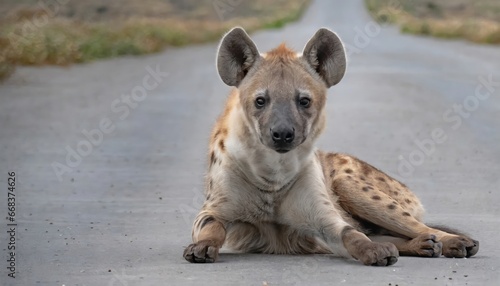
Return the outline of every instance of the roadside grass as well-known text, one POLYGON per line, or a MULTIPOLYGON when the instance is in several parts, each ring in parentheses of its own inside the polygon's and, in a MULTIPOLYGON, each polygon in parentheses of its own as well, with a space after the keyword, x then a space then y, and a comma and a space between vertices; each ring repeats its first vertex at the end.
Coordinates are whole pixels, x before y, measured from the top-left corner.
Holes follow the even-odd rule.
POLYGON ((391 23, 399 25, 402 32, 407 33, 433 36, 443 38, 463 38, 472 42, 490 44, 500 44, 500 1, 496 0, 478 0, 474 1, 462 0, 365 0, 367 8, 371 15, 380 23, 391 23))
POLYGON ((242 26, 249 32, 264 28, 279 28, 289 22, 297 20, 311 0, 281 0, 269 2, 264 0, 246 1, 235 1, 217 0, 213 1, 147 0, 148 7, 137 7, 137 1, 127 0, 121 2, 117 0, 107 1, 108 6, 104 6, 97 0, 74 2, 74 6, 70 6, 71 2, 59 8, 57 13, 34 6, 35 0, 27 0, 23 2, 34 2, 31 6, 18 6, 14 0, 5 0, 0 9, 0 14, 7 15, 0 18, 0 79, 8 77, 13 71, 16 65, 66 65, 125 55, 138 55, 158 52, 168 47, 213 41, 218 39, 233 26, 242 26), (101 16, 104 10, 108 17, 101 16))

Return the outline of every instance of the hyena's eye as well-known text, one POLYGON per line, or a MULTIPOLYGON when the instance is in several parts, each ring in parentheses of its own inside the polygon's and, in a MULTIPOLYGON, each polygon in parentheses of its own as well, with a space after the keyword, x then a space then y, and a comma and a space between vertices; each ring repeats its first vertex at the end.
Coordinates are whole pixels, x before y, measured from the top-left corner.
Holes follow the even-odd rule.
POLYGON ((260 96, 255 99, 255 106, 258 108, 263 108, 265 106, 266 100, 264 97, 260 96))
POLYGON ((299 101, 300 106, 305 107, 303 108, 308 108, 310 106, 311 100, 309 98, 303 97, 304 98, 300 98, 299 101))

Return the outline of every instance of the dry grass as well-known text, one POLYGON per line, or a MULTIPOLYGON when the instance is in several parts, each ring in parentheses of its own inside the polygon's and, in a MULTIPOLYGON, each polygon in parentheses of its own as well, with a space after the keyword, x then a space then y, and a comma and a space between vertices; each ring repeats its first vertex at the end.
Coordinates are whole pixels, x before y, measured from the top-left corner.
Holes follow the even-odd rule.
POLYGON ((281 27, 286 23, 298 19, 310 0, 281 0, 270 2, 263 0, 248 1, 222 0, 208 1, 186 0, 146 0, 142 1, 128 0, 111 0, 104 3, 97 0, 78 1, 62 0, 53 0, 49 3, 65 3, 56 8, 44 9, 34 4, 38 2, 34 0, 1 0, 0 9, 0 36, 0 79, 10 75, 15 65, 43 65, 48 64, 65 65, 124 55, 137 55, 158 52, 169 46, 179 46, 216 40, 231 27, 238 25, 250 31, 263 28, 272 28, 281 27))
POLYGON ((474 1, 462 0, 365 0, 368 9, 372 15, 377 21, 382 22, 395 23, 400 25, 403 32, 417 34, 427 35, 444 38, 463 38, 477 43, 500 44, 500 1, 496 0, 478 0, 474 1))

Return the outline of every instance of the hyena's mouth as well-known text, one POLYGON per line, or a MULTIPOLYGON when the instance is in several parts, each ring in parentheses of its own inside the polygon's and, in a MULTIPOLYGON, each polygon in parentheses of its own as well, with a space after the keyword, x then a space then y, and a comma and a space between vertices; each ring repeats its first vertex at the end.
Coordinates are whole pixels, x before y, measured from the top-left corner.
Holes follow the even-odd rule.
POLYGON ((290 149, 275 149, 275 151, 282 154, 286 153, 290 151, 290 149))

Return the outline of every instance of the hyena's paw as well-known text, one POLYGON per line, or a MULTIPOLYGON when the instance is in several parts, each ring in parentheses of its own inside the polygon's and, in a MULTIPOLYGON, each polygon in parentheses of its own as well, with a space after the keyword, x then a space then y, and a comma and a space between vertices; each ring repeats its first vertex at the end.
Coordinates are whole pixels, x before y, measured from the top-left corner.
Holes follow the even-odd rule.
POLYGON ((209 240, 202 240, 188 246, 184 251, 183 255, 186 260, 192 263, 212 263, 216 261, 218 257, 219 248, 213 241, 209 240))
POLYGON ((444 256, 452 258, 452 257, 461 258, 466 257, 470 257, 474 255, 478 252, 479 248, 479 242, 468 237, 463 235, 452 235, 442 238, 441 240, 443 244, 443 248, 442 252, 444 256))
POLYGON ((410 250, 411 249, 415 256, 430 257, 438 257, 442 254, 442 250, 443 246, 442 242, 438 241, 434 234, 422 234, 409 241, 410 250))
POLYGON ((387 266, 395 264, 397 262, 399 255, 399 251, 393 243, 385 242, 381 243, 375 242, 367 242, 363 247, 358 258, 362 263, 366 265, 379 266, 387 266))

